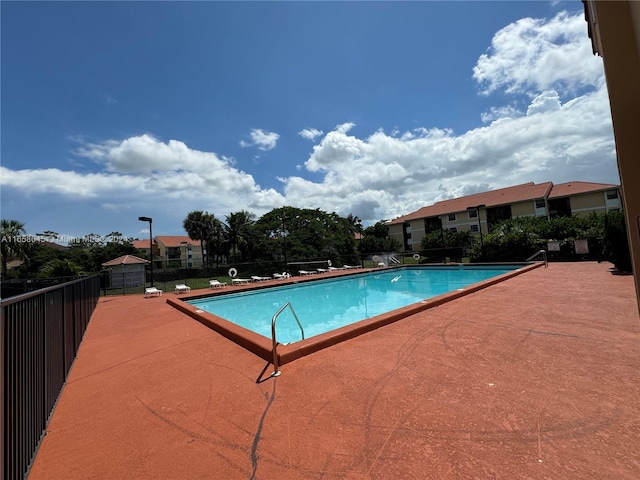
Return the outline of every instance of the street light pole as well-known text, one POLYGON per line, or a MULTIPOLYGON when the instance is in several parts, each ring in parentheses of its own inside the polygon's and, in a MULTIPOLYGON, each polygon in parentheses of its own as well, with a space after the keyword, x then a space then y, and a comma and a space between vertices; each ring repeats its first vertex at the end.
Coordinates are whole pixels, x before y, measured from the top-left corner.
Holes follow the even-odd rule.
POLYGON ((285 272, 288 272, 287 258, 286 243, 286 233, 285 220, 285 216, 283 215, 281 219, 282 221, 282 225, 283 245, 283 252, 285 267, 285 272))
POLYGON ((152 218, 150 217, 146 217, 142 216, 138 218, 140 222, 141 221, 147 222, 149 223, 150 241, 150 255, 151 281, 151 285, 149 286, 153 287, 154 285, 153 266, 153 247, 152 224, 152 218))

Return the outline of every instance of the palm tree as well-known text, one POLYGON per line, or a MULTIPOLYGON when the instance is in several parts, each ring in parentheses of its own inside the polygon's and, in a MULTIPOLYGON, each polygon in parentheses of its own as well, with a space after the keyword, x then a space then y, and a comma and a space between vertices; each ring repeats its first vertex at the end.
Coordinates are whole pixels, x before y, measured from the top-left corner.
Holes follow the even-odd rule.
POLYGON ((20 237, 26 234, 24 223, 14 220, 1 219, 0 222, 0 244, 1 266, 1 275, 3 279, 7 277, 7 264, 9 256, 21 256, 24 251, 24 247, 25 243, 20 241, 20 237))
POLYGON ((183 222, 183 227, 191 239, 200 241, 201 250, 203 257, 203 266, 206 266, 208 262, 205 255, 204 243, 209 239, 211 231, 212 231, 215 218, 214 215, 207 212, 199 211, 192 211, 187 216, 183 222))
POLYGON ((362 220, 350 213, 347 217, 347 220, 351 226, 351 228, 354 233, 358 233, 362 234, 363 230, 362 225, 362 220))
POLYGON ((241 211, 231 213, 225 217, 226 219, 226 223, 225 227, 228 241, 233 250, 233 258, 237 255, 238 248, 243 251, 248 242, 250 234, 250 228, 255 222, 256 215, 247 211, 241 210, 241 211))
POLYGON ((225 236, 224 227, 223 223, 212 215, 212 223, 206 243, 207 243, 207 252, 211 253, 212 252, 215 254, 216 268, 218 268, 220 259, 220 254, 222 253, 225 240, 225 236))

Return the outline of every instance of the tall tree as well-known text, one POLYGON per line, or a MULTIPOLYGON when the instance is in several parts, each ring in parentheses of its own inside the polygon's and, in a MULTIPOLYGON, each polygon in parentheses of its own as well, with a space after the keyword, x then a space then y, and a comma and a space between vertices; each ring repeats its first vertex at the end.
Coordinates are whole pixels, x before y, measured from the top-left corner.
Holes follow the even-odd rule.
POLYGON ((247 254, 247 250, 251 233, 251 228, 255 222, 256 215, 244 210, 240 211, 231 213, 226 216, 226 230, 227 238, 232 250, 232 256, 236 258, 238 250, 240 250, 244 258, 247 254))
POLYGON ((192 211, 187 216, 183 222, 183 227, 191 239, 195 240, 200 242, 201 250, 203 257, 203 266, 209 264, 205 255, 204 243, 209 239, 211 230, 212 230, 214 221, 214 215, 204 211, 192 211))
POLYGON ((208 237, 206 242, 207 246, 207 251, 209 254, 213 253, 215 257, 216 268, 219 266, 220 256, 223 252, 223 248, 226 240, 223 223, 212 215, 212 222, 208 237))
POLYGON ((336 261, 340 259, 344 262, 355 258, 355 241, 348 220, 333 213, 327 213, 318 209, 300 209, 286 206, 275 209, 264 215, 256 222, 254 230, 259 241, 256 251, 260 257, 267 259, 290 261, 308 259, 320 259, 336 261))
POLYGON ((360 243, 360 248, 362 253, 392 252, 401 250, 402 247, 397 240, 388 238, 388 226, 385 220, 381 220, 363 230, 363 237, 360 243))
POLYGON ((7 275, 7 268, 8 258, 11 256, 21 256, 24 250, 25 243, 21 241, 26 232, 24 223, 14 220, 1 219, 0 222, 0 244, 1 266, 1 273, 3 280, 7 275))
POLYGON ((358 233, 362 234, 363 231, 362 222, 360 218, 350 213, 347 217, 347 220, 351 226, 352 229, 354 233, 358 233))

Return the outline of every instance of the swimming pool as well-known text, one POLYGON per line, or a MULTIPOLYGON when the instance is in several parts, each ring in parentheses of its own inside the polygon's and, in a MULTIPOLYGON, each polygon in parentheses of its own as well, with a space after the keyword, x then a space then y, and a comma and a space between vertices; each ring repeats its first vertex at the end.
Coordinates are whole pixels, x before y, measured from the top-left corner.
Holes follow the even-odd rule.
MULTIPOLYGON (((290 302, 304 329, 305 338, 309 338, 452 291, 513 270, 518 267, 500 267, 434 268, 415 267, 396 270, 371 272, 360 275, 315 281, 194 300, 187 302, 202 310, 213 314, 270 339, 272 317, 285 303, 290 302)), ((276 326, 277 340, 283 344, 302 340, 301 331, 289 309, 279 316, 276 326)))
POLYGON ((293 277, 286 286, 281 284, 264 288, 265 284, 253 284, 246 288, 239 287, 216 295, 195 295, 185 300, 170 298, 167 302, 247 349, 269 361, 273 353, 271 342, 271 318, 287 301, 291 303, 304 329, 306 339, 302 340, 300 329, 290 311, 286 310, 278 317, 276 330, 278 343, 278 355, 281 365, 292 360, 461 296, 540 266, 539 262, 532 265, 520 264, 471 266, 465 265, 390 268, 365 272, 346 272, 343 276, 328 278, 319 275, 312 277, 293 277))

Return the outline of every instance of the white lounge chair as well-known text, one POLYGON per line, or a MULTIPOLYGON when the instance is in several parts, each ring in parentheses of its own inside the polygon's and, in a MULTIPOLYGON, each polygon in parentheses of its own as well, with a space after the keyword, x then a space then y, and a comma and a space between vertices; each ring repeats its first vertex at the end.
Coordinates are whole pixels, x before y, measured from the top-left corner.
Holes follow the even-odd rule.
POLYGON ((272 279, 271 277, 253 276, 251 276, 252 281, 255 282, 260 282, 267 281, 272 279))
POLYGON ((215 279, 209 281, 209 288, 219 288, 227 286, 227 283, 225 282, 220 282, 219 280, 215 279))
POLYGON ((356 266, 346 265, 346 263, 343 267, 343 268, 348 269, 356 269, 363 268, 360 265, 356 266))
POLYGON ((186 293, 190 292, 191 288, 185 284, 179 284, 175 286, 175 293, 177 294, 182 293, 186 293))
POLYGON ((299 270, 299 274, 302 276, 307 275, 311 275, 317 273, 314 271, 299 270))
POLYGON ((281 279, 279 280, 290 278, 291 276, 289 273, 285 272, 281 273, 274 273, 273 276, 274 279, 281 279))
POLYGON ((232 285, 247 284, 252 282, 252 280, 251 279, 233 278, 232 281, 232 285))
POLYGON ((329 272, 329 269, 322 268, 318 268, 316 271, 319 273, 325 273, 329 272))
POLYGON ((158 289, 155 287, 148 287, 150 288, 145 288, 145 292, 144 295, 146 299, 150 296, 161 296, 163 295, 163 291, 158 289))

